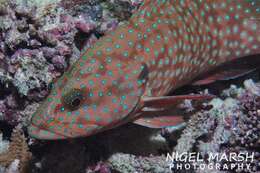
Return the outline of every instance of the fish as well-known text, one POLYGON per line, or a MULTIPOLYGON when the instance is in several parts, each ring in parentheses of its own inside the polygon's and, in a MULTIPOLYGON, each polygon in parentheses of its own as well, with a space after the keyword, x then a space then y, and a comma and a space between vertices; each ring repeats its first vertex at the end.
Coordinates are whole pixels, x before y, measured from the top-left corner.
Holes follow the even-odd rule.
POLYGON ((140 7, 125 24, 119 26, 113 31, 100 38, 95 44, 81 54, 81 56, 53 85, 50 93, 33 115, 28 130, 29 135, 34 138, 45 140, 65 139, 90 136, 119 126, 129 122, 153 128, 159 128, 177 125, 184 122, 183 116, 178 111, 171 113, 164 111, 171 107, 175 107, 185 99, 199 100, 212 98, 212 95, 183 95, 169 96, 170 92, 191 82, 197 77, 217 67, 226 62, 251 55, 256 55, 260 53, 260 1, 254 0, 144 0, 140 7))

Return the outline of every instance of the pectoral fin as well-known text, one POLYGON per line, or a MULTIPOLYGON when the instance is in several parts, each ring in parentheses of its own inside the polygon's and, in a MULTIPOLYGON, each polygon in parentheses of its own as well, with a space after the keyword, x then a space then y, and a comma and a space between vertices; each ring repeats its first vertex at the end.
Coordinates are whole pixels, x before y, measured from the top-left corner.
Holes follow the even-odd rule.
POLYGON ((256 70, 255 68, 253 69, 231 69, 227 70, 212 74, 208 75, 203 78, 198 80, 191 84, 194 85, 207 85, 217 81, 221 81, 230 80, 245 76, 246 75, 250 73, 251 73, 256 70))
POLYGON ((150 97, 143 97, 141 101, 143 105, 143 108, 141 112, 139 112, 138 119, 135 120, 134 123, 140 125, 145 126, 151 128, 161 128, 178 125, 185 122, 183 118, 184 112, 177 108, 173 108, 176 106, 186 99, 197 100, 206 100, 214 98, 214 96, 212 95, 207 94, 203 95, 198 94, 196 95, 186 95, 172 96, 150 97))
POLYGON ((175 126, 179 124, 184 122, 183 117, 179 115, 171 115, 173 116, 168 115, 170 116, 166 116, 144 117, 140 118, 134 121, 134 123, 140 125, 151 128, 162 128, 171 126, 175 126))
POLYGON ((171 126, 175 126, 180 124, 184 122, 183 116, 184 114, 183 110, 173 108, 167 109, 149 108, 145 107, 139 113, 137 117, 134 122, 136 124, 144 126, 151 128, 162 128, 171 126))
POLYGON ((142 98, 142 102, 144 106, 143 107, 163 108, 165 107, 174 106, 178 105, 179 104, 186 99, 195 100, 207 100, 211 99, 215 97, 214 95, 206 94, 205 95, 199 94, 195 94, 193 95, 186 95, 170 96, 152 97, 146 97, 142 98))

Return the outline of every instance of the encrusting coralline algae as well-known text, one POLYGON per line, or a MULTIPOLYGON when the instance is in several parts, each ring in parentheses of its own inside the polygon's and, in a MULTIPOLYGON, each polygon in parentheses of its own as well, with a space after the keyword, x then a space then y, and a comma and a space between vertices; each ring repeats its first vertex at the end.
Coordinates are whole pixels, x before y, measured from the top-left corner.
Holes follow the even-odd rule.
MULTIPOLYGON (((20 113, 30 102, 39 100, 45 97, 47 93, 47 85, 62 72, 68 65, 66 61, 72 56, 73 36, 76 32, 74 28, 71 28, 72 31, 61 35, 65 37, 57 39, 59 35, 52 34, 43 30, 43 25, 48 25, 48 23, 40 23, 39 19, 36 18, 36 9, 29 7, 9 2, 9 6, 4 9, 2 9, 0 18, 1 28, 1 38, 0 57, 2 60, 0 64, 1 98, 2 108, 0 111, 3 119, 10 123, 16 123, 19 121, 20 113), (66 38, 71 33, 70 40, 66 38)), ((62 21, 58 22, 62 25, 62 21)))
MULTIPOLYGON (((244 172, 256 172, 260 170, 260 161, 259 163, 260 155, 259 150, 260 125, 259 127, 260 119, 260 100, 259 93, 260 85, 250 80, 244 82, 245 89, 232 87, 228 90, 223 91, 223 95, 224 99, 217 98, 208 103, 214 107, 208 111, 201 111, 193 115, 187 124, 187 126, 183 131, 181 136, 178 140, 177 146, 175 146, 174 151, 179 153, 186 152, 198 152, 202 154, 203 159, 207 158, 209 153, 229 153, 234 152, 238 153, 243 151, 250 153, 254 152, 255 156, 253 163, 251 163, 251 170, 241 170, 244 172), (234 97, 227 97, 231 95, 234 97)), ((240 171, 235 168, 236 173, 240 171)))
POLYGON ((46 7, 44 6, 39 9, 40 4, 36 7, 32 5, 37 2, 18 1, 19 3, 12 1, 3 2, 0 9, 0 118, 10 124, 16 124, 19 122, 26 124, 23 120, 27 120, 29 114, 24 113, 24 111, 31 108, 25 108, 42 100, 48 93, 48 87, 53 80, 61 75, 79 56, 82 49, 86 49, 96 40, 98 35, 101 35, 108 30, 115 28, 120 21, 116 18, 111 18, 108 10, 104 8, 100 13, 106 14, 96 19, 95 15, 89 18, 89 13, 93 14, 93 9, 91 4, 87 5, 85 9, 79 10, 75 16, 70 14, 64 9, 62 4, 57 4, 47 3, 46 7))
MULTIPOLYGON (((48 86, 52 80, 60 76, 79 56, 80 50, 87 48, 105 32, 114 29, 121 20, 125 20, 136 6, 135 2, 120 6, 113 6, 117 1, 87 1, 73 1, 75 6, 67 11, 68 4, 72 1, 64 1, 58 5, 50 5, 48 9, 42 9, 41 13, 34 7, 23 4, 19 5, 12 1, 9 7, 0 8, 0 118, 2 122, 14 125, 21 124, 25 126, 30 116, 36 109, 39 103, 48 93, 48 86), (111 16, 108 7, 116 11, 111 16), (85 5, 76 6, 80 2, 85 5)), ((259 164, 259 138, 260 134, 259 123, 260 116, 259 109, 259 95, 257 94, 260 89, 259 85, 249 80, 245 82, 244 89, 233 86, 229 90, 225 90, 221 96, 206 104, 214 106, 209 110, 202 110, 191 116, 184 131, 178 133, 182 134, 178 140, 177 145, 173 145, 173 150, 177 152, 189 151, 202 153, 205 159, 207 152, 235 152, 244 151, 256 153, 255 161, 252 165, 252 172, 260 171, 259 164)), ((165 172, 169 171, 165 162, 166 156, 161 154, 148 156, 140 156, 134 153, 116 153, 112 151, 110 157, 105 157, 97 151, 94 156, 101 155, 101 159, 94 166, 89 166, 89 161, 94 160, 88 152, 78 147, 89 148, 89 143, 93 143, 94 139, 88 143, 71 145, 66 143, 59 153, 72 153, 70 157, 60 157, 56 150, 52 150, 52 160, 48 161, 46 149, 46 144, 36 142, 31 146, 33 157, 31 170, 35 172, 51 172, 54 168, 53 163, 60 163, 55 170, 73 172, 95 172, 92 170, 107 172, 117 171, 122 172, 165 172), (60 158, 64 159, 64 163, 74 164, 77 168, 70 170, 62 169, 66 167, 60 162, 60 158)), ((0 170, 13 170, 19 171, 16 166, 24 162, 17 157, 7 166, 0 161, 0 165, 10 168, 0 168, 0 170)), ((9 143, 5 137, 0 143, 4 151, 8 151, 9 143)), ((95 150, 106 150, 97 145, 95 150)), ((24 145, 26 155, 31 156, 24 145)), ((103 139, 96 143, 106 143, 103 139)), ((10 152, 19 155, 15 150, 10 152)), ((177 142, 167 141, 171 144, 177 142)), ((171 135, 176 136, 174 131, 171 135)), ((125 148, 124 144, 121 148, 125 148)))

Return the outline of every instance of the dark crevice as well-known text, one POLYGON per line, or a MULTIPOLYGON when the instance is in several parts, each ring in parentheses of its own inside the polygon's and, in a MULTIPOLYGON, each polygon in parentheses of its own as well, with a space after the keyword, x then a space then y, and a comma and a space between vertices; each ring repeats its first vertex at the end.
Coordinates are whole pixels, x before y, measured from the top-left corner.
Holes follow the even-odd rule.
POLYGON ((76 47, 80 50, 82 50, 84 47, 86 40, 88 40, 91 34, 90 33, 86 33, 81 31, 78 31, 75 35, 75 36, 74 38, 76 47))

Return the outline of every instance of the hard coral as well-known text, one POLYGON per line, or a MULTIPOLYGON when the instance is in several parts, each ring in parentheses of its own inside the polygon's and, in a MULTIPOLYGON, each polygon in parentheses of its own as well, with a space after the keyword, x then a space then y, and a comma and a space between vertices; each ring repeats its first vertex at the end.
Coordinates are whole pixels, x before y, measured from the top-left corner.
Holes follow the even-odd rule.
POLYGON ((80 49, 78 48, 75 40, 77 32, 83 32, 88 33, 93 29, 93 25, 85 21, 77 19, 69 15, 61 8, 57 6, 51 6, 47 9, 41 10, 34 6, 27 5, 32 4, 21 1, 6 1, 6 8, 0 8, 0 113, 1 119, 6 121, 10 124, 16 124, 26 119, 22 116, 29 116, 21 113, 28 105, 41 100, 48 94, 48 86, 51 81, 61 75, 67 68, 71 64, 70 61, 74 62, 79 56, 80 49), (79 25, 82 27, 77 27, 79 25))
POLYGON ((11 142, 9 146, 8 151, 6 151, 0 154, 0 165, 5 167, 9 167, 15 160, 18 160, 18 162, 20 173, 26 173, 28 168, 29 163, 31 159, 31 154, 29 151, 28 145, 26 141, 26 139, 21 128, 18 127, 13 130, 13 131, 11 139, 11 142))
MULTIPOLYGON (((259 84, 256 84, 251 81, 245 81, 244 84, 246 89, 236 88, 232 87, 232 89, 223 91, 226 97, 225 100, 217 99, 212 100, 209 104, 213 104, 213 108, 209 110, 204 110, 197 113, 192 116, 178 141, 178 143, 174 150, 179 153, 188 152, 196 152, 201 153, 204 160, 207 160, 207 153, 224 153, 228 154, 232 152, 239 153, 241 152, 246 153, 254 153, 254 160, 251 164, 251 170, 243 169, 243 170, 236 168, 232 171, 241 172, 255 172, 260 171, 260 161, 259 144, 260 130, 259 125, 260 121, 260 98, 256 91, 260 90, 259 84), (235 94, 228 93, 229 91, 233 93, 236 90, 235 94), (249 83, 251 87, 247 87, 249 83), (233 98, 226 96, 234 96, 233 98)), ((194 170, 195 172, 199 172, 201 170, 194 170)))
POLYGON ((139 157, 134 155, 119 153, 112 155, 111 158, 108 159, 108 162, 111 166, 113 170, 123 173, 132 173, 136 172, 149 173, 170 173, 171 171, 169 168, 169 166, 166 161, 166 157, 162 156, 139 157))
POLYGON ((50 3, 50 0, 43 4, 39 1, 30 1, 13 0, 1 2, 0 15, 0 113, 1 119, 15 125, 24 120, 27 121, 25 117, 30 115, 22 113, 27 106, 40 101, 48 94, 48 86, 53 79, 58 77, 73 63, 80 57, 81 50, 85 50, 107 31, 115 29, 119 22, 127 18, 117 18, 112 15, 113 11, 109 11, 105 4, 109 4, 126 14, 131 14, 131 9, 138 6, 136 4, 128 6, 126 2, 121 2, 119 5, 111 2, 78 0, 73 2, 69 1, 69 5, 72 9, 64 9, 68 1, 54 1, 57 3, 50 3))
POLYGON ((243 146, 244 147, 259 147, 259 145, 257 142, 260 138, 260 96, 257 96, 249 92, 244 93, 239 99, 241 103, 241 105, 246 116, 245 118, 241 117, 237 117, 237 124, 240 130, 241 131, 236 131, 235 135, 236 135, 237 144, 239 144, 243 146))

